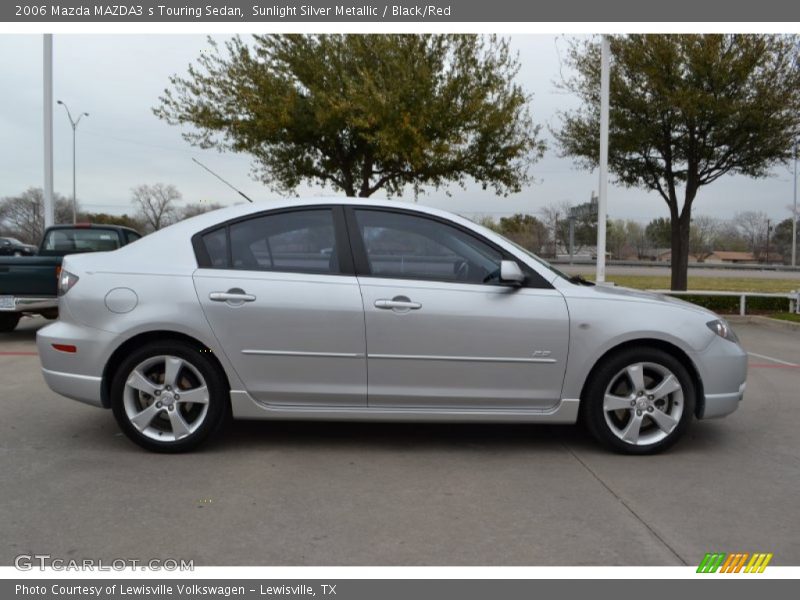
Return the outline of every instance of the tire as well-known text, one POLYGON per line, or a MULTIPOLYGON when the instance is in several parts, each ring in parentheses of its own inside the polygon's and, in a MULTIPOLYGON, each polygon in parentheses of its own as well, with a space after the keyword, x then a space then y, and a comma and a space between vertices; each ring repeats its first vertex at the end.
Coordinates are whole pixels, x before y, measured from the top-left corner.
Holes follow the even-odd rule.
POLYGON ((693 380, 682 363, 671 354, 656 348, 643 346, 628 348, 607 357, 590 376, 582 402, 582 417, 588 429, 595 439, 617 452, 638 455, 658 453, 670 447, 684 435, 693 418, 697 391, 693 380))
POLYGON ((191 451, 219 433, 229 421, 231 413, 228 384, 220 368, 204 353, 196 347, 181 341, 152 342, 132 352, 116 370, 111 383, 111 408, 120 427, 127 437, 140 446, 153 452, 172 453, 191 451))
POLYGON ((21 317, 21 313, 10 313, 0 312, 0 333, 7 333, 11 332, 15 329, 19 322, 21 317))

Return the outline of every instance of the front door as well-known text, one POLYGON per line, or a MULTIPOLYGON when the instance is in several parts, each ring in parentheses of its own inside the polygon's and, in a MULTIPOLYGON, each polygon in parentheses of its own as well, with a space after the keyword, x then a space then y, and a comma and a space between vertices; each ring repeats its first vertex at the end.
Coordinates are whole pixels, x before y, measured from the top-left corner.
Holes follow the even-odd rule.
POLYGON ((565 300, 559 292, 531 273, 528 287, 515 288, 499 283, 499 268, 505 252, 474 234, 419 213, 364 208, 352 210, 349 220, 365 311, 368 365, 368 402, 371 407, 431 408, 450 409, 548 409, 559 402, 567 358, 569 320, 565 300))

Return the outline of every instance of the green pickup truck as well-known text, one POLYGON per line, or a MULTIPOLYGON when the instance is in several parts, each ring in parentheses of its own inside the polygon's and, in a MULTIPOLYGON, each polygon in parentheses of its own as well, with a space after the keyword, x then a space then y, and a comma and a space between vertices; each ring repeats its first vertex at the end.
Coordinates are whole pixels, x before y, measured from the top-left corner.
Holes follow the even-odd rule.
POLYGON ((91 252, 112 251, 139 239, 142 235, 130 228, 112 225, 78 224, 74 225, 57 225, 47 228, 36 256, 24 257, 0 257, 0 332, 11 332, 24 314, 39 314, 51 319, 56 318, 58 313, 57 284, 63 257, 69 254, 91 252))

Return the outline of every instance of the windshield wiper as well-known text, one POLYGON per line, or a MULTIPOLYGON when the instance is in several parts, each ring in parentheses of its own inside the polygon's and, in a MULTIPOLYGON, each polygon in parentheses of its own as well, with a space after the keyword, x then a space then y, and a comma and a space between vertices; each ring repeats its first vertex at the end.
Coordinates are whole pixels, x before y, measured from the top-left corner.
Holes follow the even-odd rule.
POLYGON ((574 275, 568 278, 568 282, 578 285, 593 286, 595 285, 595 283, 586 279, 580 275, 574 275))

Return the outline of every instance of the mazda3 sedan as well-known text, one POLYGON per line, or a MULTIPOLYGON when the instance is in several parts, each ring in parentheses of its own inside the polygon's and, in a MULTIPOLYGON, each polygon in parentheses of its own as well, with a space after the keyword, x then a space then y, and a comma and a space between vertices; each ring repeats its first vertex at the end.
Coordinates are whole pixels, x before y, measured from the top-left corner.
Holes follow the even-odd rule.
POLYGON ((174 452, 192 449, 220 431, 229 419, 284 419, 546 423, 584 423, 595 438, 615 450, 637 455, 665 450, 683 434, 692 420, 719 417, 736 410, 745 390, 747 358, 729 324, 707 310, 669 297, 571 279, 509 240, 466 219, 442 211, 399 202, 335 198, 247 205, 218 210, 175 224, 116 251, 65 257, 59 283, 59 320, 39 331, 37 340, 45 381, 58 394, 111 410, 127 437, 150 451, 174 452))

